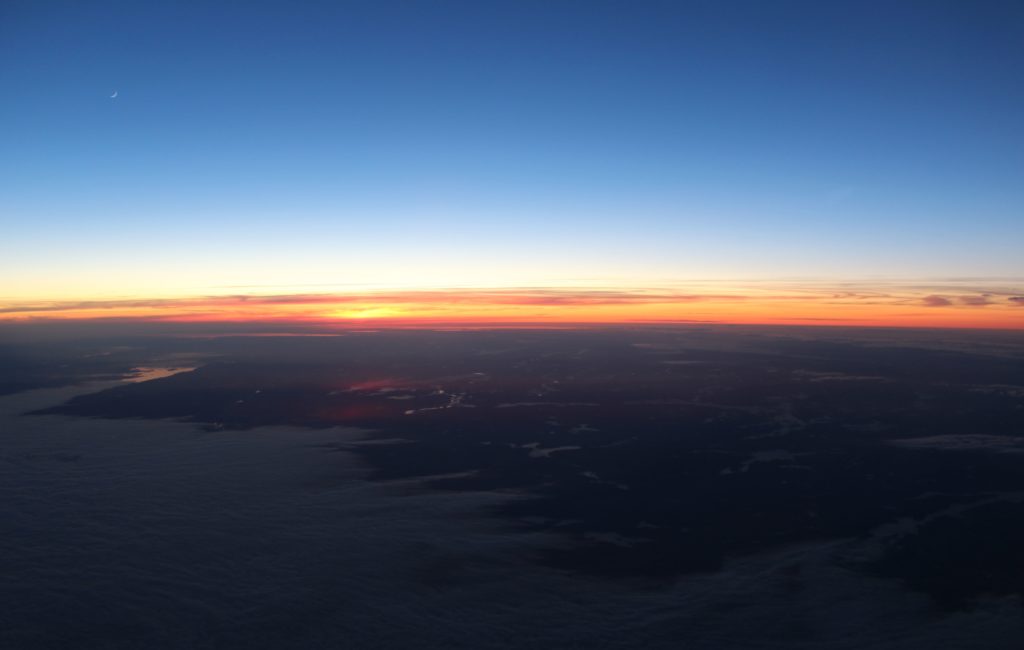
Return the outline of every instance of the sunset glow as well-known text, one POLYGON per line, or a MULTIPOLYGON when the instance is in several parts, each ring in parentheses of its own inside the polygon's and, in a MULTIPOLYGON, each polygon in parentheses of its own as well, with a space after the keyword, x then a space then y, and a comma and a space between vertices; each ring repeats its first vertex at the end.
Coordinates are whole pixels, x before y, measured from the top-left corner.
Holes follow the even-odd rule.
POLYGON ((1024 192, 1018 73, 1012 22, 992 17, 991 39, 950 41, 946 29, 972 22, 968 8, 896 9, 888 18, 820 2, 799 10, 756 3, 738 12, 706 3, 642 7, 457 3, 458 8, 396 8, 316 2, 300 11, 274 2, 255 10, 102 3, 88 9, 48 12, 28 4, 0 17, 9 25, 0 55, 7 93, 0 107, 0 321, 120 319, 209 322, 277 321, 326 327, 678 322, 997 328, 1024 329, 1024 192))
POLYGON ((383 327, 400 327, 441 325, 504 326, 512 324, 553 325, 572 323, 691 323, 841 325, 1018 329, 1024 327, 1024 298, 1008 287, 982 289, 968 285, 922 286, 889 284, 872 290, 862 287, 782 284, 774 288, 762 285, 737 286, 731 289, 721 285, 684 288, 641 289, 605 288, 457 288, 425 290, 278 294, 241 294, 153 299, 14 301, 4 304, 1 319, 9 321, 116 319, 205 322, 272 321, 343 327, 371 324, 383 327))

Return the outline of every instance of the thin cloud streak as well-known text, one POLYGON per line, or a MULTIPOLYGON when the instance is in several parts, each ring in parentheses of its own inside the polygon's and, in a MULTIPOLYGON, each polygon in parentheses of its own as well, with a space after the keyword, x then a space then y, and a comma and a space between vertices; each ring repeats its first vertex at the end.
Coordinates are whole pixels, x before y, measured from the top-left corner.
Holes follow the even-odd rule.
POLYGON ((176 299, 79 301, 11 304, 0 307, 0 313, 9 314, 77 311, 88 310, 155 308, 179 309, 237 307, 267 305, 304 305, 389 304, 541 305, 548 306, 680 303, 684 302, 746 300, 748 296, 723 294, 717 295, 614 291, 570 291, 554 289, 522 290, 499 290, 487 291, 453 289, 449 290, 366 293, 333 294, 231 295, 176 299))
POLYGON ((921 299, 922 304, 929 307, 946 307, 955 304, 951 300, 942 296, 934 295, 929 295, 921 299))
POLYGON ((713 283, 684 288, 586 288, 544 287, 452 288, 309 293, 227 294, 169 298, 0 302, 0 320, 132 318, 156 321, 219 321, 230 322, 277 321, 338 323, 348 321, 391 325, 425 323, 548 323, 703 322, 780 324, 810 322, 880 325, 1023 328, 1016 306, 1024 305, 1024 296, 1013 295, 1004 289, 938 294, 895 285, 870 287, 851 283, 840 286, 817 283, 789 283, 727 286, 713 283))

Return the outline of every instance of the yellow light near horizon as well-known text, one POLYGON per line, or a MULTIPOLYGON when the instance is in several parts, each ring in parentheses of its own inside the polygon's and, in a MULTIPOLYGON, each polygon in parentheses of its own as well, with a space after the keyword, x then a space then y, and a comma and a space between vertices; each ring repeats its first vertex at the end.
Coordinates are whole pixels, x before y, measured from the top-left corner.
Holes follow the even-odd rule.
POLYGON ((173 298, 16 302, 0 303, 0 320, 117 319, 229 322, 264 321, 307 323, 330 327, 352 321, 407 327, 445 323, 481 326, 505 324, 642 323, 701 322, 709 323, 932 327, 962 327, 1024 329, 1024 308, 1011 292, 985 294, 983 298, 972 292, 948 293, 945 299, 914 287, 877 287, 838 291, 810 283, 802 287, 784 285, 774 288, 762 286, 646 288, 570 287, 503 288, 395 289, 346 293, 234 294, 173 298))
POLYGON ((353 319, 392 318, 407 315, 406 311, 401 309, 388 307, 366 307, 364 308, 357 308, 327 311, 323 316, 324 318, 353 319))

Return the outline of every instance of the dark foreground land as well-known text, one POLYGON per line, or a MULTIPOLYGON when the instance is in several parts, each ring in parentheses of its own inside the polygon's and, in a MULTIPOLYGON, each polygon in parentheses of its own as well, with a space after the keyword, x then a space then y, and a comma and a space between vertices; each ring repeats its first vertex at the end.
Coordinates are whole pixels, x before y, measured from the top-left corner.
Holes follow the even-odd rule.
MULTIPOLYGON (((131 647, 143 640, 152 647, 335 647, 343 636, 358 647, 1016 647, 1024 595, 1024 338, 1012 334, 690 327, 630 329, 364 332, 339 336, 147 337, 16 344, 1 349, 0 365, 7 402, 60 385, 107 381, 12 413, 5 422, 6 506, 19 528, 7 532, 3 546, 20 561, 18 590, 0 588, 0 598, 48 600, 32 590, 61 583, 33 546, 59 556, 92 543, 104 562, 114 562, 119 544, 152 579, 69 573, 72 591, 123 579, 147 597, 154 588, 183 628, 153 612, 128 627, 92 627, 66 612, 69 621, 7 620, 9 633, 19 647, 131 647), (91 517, 117 517, 117 491, 133 489, 135 472, 163 472, 161 481, 195 481, 192 496, 211 500, 205 511, 168 512, 182 538, 156 544, 173 554, 152 565, 118 534, 124 524, 82 532, 83 522, 50 516, 51 500, 74 498, 74 483, 48 493, 53 483, 27 454, 20 423, 45 431, 73 422, 99 427, 178 426, 206 450, 200 463, 175 446, 176 469, 145 470, 150 457, 106 461, 107 492, 98 493, 91 517), (306 530, 301 508, 351 478, 351 453, 364 460, 358 481, 389 487, 388 503, 470 504, 452 517, 483 521, 470 550, 434 517, 416 524, 433 534, 384 550, 358 569, 292 567, 241 589, 273 591, 275 581, 296 580, 288 605, 255 637, 243 616, 236 635, 226 631, 215 581, 196 586, 180 576, 186 562, 219 566, 216 555, 198 561, 188 545, 215 543, 244 555, 257 538, 283 553, 331 554, 332 541, 358 555, 386 514, 352 520, 352 501, 316 509, 317 527, 306 530), (295 470, 296 480, 317 497, 288 488, 288 525, 225 503, 208 446, 233 441, 215 454, 260 455, 258 467, 307 462, 261 447, 269 430, 279 437, 319 435, 302 453, 317 453, 316 471, 295 470), (421 556, 428 559, 374 592, 375 615, 400 619, 409 614, 408 590, 424 588, 448 605, 436 621, 394 623, 391 637, 344 618, 354 584, 421 556), (446 616, 473 618, 473 607, 514 610, 563 589, 612 608, 613 630, 582 620, 599 605, 568 604, 561 622, 530 623, 509 612, 499 633, 477 637, 470 620, 454 625, 446 616), (181 599, 214 600, 201 625, 175 608, 181 599), (842 591, 810 624, 795 610, 842 591), (419 626, 448 625, 448 637, 424 636, 419 626), (488 565, 488 539, 501 546, 501 563, 488 565), (476 590, 510 581, 500 597, 476 590), (714 576, 738 576, 728 594, 714 576), (275 525, 304 533, 281 538, 275 525), (525 586, 512 573, 537 577, 525 586), (225 530, 221 517, 242 518, 225 530), (740 628, 763 625, 765 635, 740 628), (549 628, 579 629, 561 636, 549 628)), ((79 438, 47 447, 63 481, 92 455, 79 438)), ((261 468, 229 485, 239 501, 276 499, 261 468)))

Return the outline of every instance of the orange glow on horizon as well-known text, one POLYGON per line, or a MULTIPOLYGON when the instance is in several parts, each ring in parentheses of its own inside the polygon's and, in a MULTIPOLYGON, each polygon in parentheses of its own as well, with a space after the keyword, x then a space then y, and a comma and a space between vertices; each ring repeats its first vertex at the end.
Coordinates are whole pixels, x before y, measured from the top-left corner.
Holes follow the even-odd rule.
POLYGON ((1024 329, 1024 299, 1012 290, 980 292, 947 287, 941 293, 934 287, 886 287, 833 289, 811 285, 789 285, 774 289, 763 286, 729 288, 703 286, 689 292, 678 289, 534 288, 446 289, 344 293, 261 295, 229 295, 182 298, 18 302, 0 305, 0 321, 129 319, 142 321, 239 323, 248 322, 281 322, 345 328, 352 324, 377 327, 405 327, 451 325, 477 326, 660 323, 696 322, 753 325, 826 325, 1024 329))

